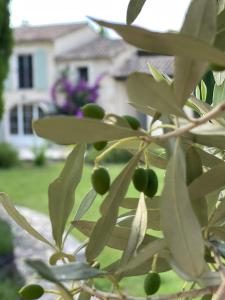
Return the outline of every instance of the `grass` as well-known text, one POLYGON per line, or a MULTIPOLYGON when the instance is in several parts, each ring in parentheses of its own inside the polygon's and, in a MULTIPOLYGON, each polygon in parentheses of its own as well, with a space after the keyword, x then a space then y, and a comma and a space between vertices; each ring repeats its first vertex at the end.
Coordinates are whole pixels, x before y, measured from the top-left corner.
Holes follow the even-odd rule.
MULTIPOLYGON (((16 205, 24 206, 47 214, 48 208, 47 192, 49 183, 57 177, 63 167, 63 163, 52 163, 42 168, 36 167, 29 165, 12 169, 0 171, 0 191, 3 191, 7 193, 16 205)), ((82 180, 76 192, 76 197, 75 208, 77 208, 83 197, 91 189, 90 178, 92 170, 92 166, 86 165, 84 169, 82 180)), ((179 290, 181 289, 182 283, 175 274, 171 272, 168 272, 162 275, 162 281, 163 283, 160 292, 167 292, 179 290)), ((134 278, 125 278, 121 283, 125 290, 128 290, 130 294, 144 296, 142 287, 143 281, 143 276, 139 276, 134 278)), ((102 267, 117 259, 121 256, 121 252, 106 248, 98 259, 101 263, 102 267)), ((93 220, 97 220, 99 213, 98 209, 102 199, 98 196, 90 211, 85 215, 84 219, 93 220)), ((108 165, 111 177, 114 178, 119 173, 122 168, 122 165, 108 165)), ((128 195, 133 197, 138 196, 138 194, 131 183, 128 193, 128 195)), ((97 283, 101 288, 105 289, 110 287, 109 282, 103 282, 98 280, 97 283)), ((73 233, 78 240, 82 241, 86 238, 75 229, 73 233)), ((157 171, 160 182, 162 182, 163 173, 161 171, 157 171)))

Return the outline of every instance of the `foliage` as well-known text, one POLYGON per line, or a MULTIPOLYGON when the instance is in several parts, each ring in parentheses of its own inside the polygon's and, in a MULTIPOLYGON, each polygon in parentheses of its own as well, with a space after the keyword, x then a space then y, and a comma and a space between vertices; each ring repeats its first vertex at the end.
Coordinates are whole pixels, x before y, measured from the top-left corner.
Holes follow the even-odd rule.
POLYGON ((82 112, 80 108, 86 104, 95 102, 98 98, 99 94, 100 82, 103 76, 100 76, 92 86, 85 80, 81 79, 77 82, 73 83, 68 77, 68 76, 64 71, 61 76, 55 83, 52 88, 52 98, 56 108, 57 113, 65 115, 82 116, 82 112))
POLYGON ((16 165, 18 161, 18 154, 16 150, 10 144, 6 143, 0 143, 0 168, 8 168, 12 167, 16 165))
POLYGON ((0 70, 0 120, 2 117, 4 109, 3 99, 4 79, 5 81, 9 68, 9 59, 12 52, 13 43, 12 30, 10 27, 10 15, 9 8, 10 0, 0 0, 0 59, 1 63, 0 70))
MULTIPOLYGON (((207 85, 201 80, 206 72, 215 65, 221 69, 225 67, 224 23, 220 20, 225 11, 218 12, 217 2, 212 0, 192 0, 180 32, 176 33, 162 33, 152 32, 135 26, 110 23, 96 20, 99 25, 113 29, 131 44, 146 51, 150 52, 175 56, 175 64, 174 79, 170 78, 150 66, 151 74, 135 72, 129 76, 127 83, 128 94, 134 107, 152 117, 149 129, 132 128, 119 116, 110 117, 106 114, 102 120, 89 118, 59 117, 46 118, 33 122, 37 135, 64 145, 76 145, 68 157, 61 173, 48 187, 49 212, 53 239, 49 241, 31 226, 27 221, 16 209, 7 195, 1 193, 1 202, 10 216, 31 235, 51 248, 50 266, 39 260, 27 260, 28 265, 35 269, 39 275, 56 286, 56 294, 63 299, 72 300, 76 294, 87 299, 94 295, 100 299, 134 299, 121 289, 120 283, 123 278, 142 275, 149 279, 157 276, 157 286, 147 280, 147 284, 153 284, 155 288, 145 288, 147 295, 156 292, 161 284, 160 275, 148 275, 159 274, 173 270, 185 284, 181 292, 176 294, 152 297, 151 299, 187 299, 214 294, 214 300, 222 300, 225 296, 224 280, 225 234, 224 226, 225 218, 224 192, 225 182, 224 177, 225 121, 224 117, 225 105, 223 97, 223 82, 214 74, 216 82, 212 105, 203 102, 207 99, 207 85), (83 177, 83 166, 87 143, 94 143, 108 140, 108 145, 95 159, 95 170, 102 170, 103 160, 113 149, 127 149, 133 156, 111 183, 109 189, 99 205, 100 216, 96 221, 90 221, 84 217, 95 201, 96 193, 89 190, 79 206, 75 196, 79 184, 83 177), (145 195, 146 188, 134 199, 126 196, 134 174, 141 164, 147 170, 147 185, 151 185, 151 178, 155 193, 145 195), (73 253, 65 253, 64 246, 66 240, 73 227, 87 236, 87 241, 73 253), (121 257, 104 267, 99 266, 97 259, 107 246, 121 251, 121 257), (154 166, 165 170, 163 189, 155 194, 158 188, 158 180, 156 176, 148 176, 154 166), (96 288, 94 278, 103 278, 112 283, 112 291, 104 292, 96 288), (76 257, 81 249, 85 249, 86 262, 76 261, 76 257), (200 81, 200 93, 192 94, 200 81), (65 285, 67 281, 73 281, 77 284, 65 285), (76 210, 75 218, 71 215, 72 209, 76 210), (198 118, 193 118, 194 112, 198 112, 198 118), (156 134, 157 129, 161 129, 161 134, 156 134), (125 208, 129 211, 125 213, 120 208, 125 208), (70 224, 68 230, 66 225, 69 220, 70 224), (159 119, 160 125, 155 124, 159 119)), ((144 1, 130 1, 128 16, 131 11, 133 20, 143 7, 144 1)), ((98 192, 95 181, 93 188, 98 192)))
POLYGON ((45 165, 46 163, 45 147, 41 147, 39 148, 35 148, 33 152, 34 154, 34 165, 37 166, 41 167, 45 165))
POLYGON ((0 219, 0 256, 12 255, 13 251, 13 237, 10 226, 9 225, 7 222, 0 219))

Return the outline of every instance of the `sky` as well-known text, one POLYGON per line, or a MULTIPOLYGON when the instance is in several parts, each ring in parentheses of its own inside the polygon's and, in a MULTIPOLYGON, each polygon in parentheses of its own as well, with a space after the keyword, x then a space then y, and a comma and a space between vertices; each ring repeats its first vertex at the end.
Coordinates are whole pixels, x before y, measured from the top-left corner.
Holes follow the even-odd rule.
MULTIPOLYGON (((37 25, 57 23, 77 22, 87 20, 86 17, 89 16, 110 21, 120 22, 124 23, 126 19, 126 10, 129 0, 11 0, 11 22, 13 26, 20 26, 24 20, 31 25, 37 25)), ((190 0, 147 0, 144 8, 135 23, 137 25, 156 31, 179 30, 182 24, 182 22, 190 0)))

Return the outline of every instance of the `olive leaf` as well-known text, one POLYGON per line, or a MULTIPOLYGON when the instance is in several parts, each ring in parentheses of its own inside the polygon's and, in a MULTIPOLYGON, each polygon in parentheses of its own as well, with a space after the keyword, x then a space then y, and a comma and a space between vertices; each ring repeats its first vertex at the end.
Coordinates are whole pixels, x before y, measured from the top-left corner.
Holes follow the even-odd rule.
POLYGON ((224 11, 223 9, 217 17, 217 31, 220 32, 220 31, 225 29, 225 8, 224 11))
POLYGON ((158 239, 148 244, 141 249, 138 253, 139 254, 135 256, 130 259, 129 264, 127 264, 123 266, 116 271, 116 275, 119 277, 128 272, 131 272, 141 266, 143 266, 143 264, 149 261, 154 255, 158 253, 162 250, 167 246, 166 241, 163 239, 158 239))
POLYGON ((116 223, 120 204, 126 193, 130 183, 134 170, 140 159, 142 152, 141 151, 131 159, 127 165, 122 171, 116 178, 113 182, 108 193, 103 202, 100 209, 101 213, 101 217, 97 222, 94 228, 87 247, 86 250, 86 256, 88 261, 91 261, 99 255, 107 243, 110 238, 111 234, 116 223))
POLYGON ((221 85, 216 85, 214 86, 213 95, 213 105, 215 106, 220 103, 224 101, 225 101, 225 82, 221 85))
POLYGON ((181 108, 177 105, 174 92, 172 86, 168 85, 165 81, 156 81, 149 75, 145 73, 141 73, 135 72, 128 77, 127 84, 127 88, 128 94, 130 101, 138 104, 139 105, 149 106, 162 113, 167 114, 174 114, 185 118, 185 115, 181 108))
MULTIPOLYGON (((181 33, 185 35, 190 36, 199 40, 204 41, 210 44, 213 44, 216 32, 216 26, 217 6, 216 1, 208 0, 203 1, 201 0, 196 0, 191 2, 181 30, 181 33)), ((188 97, 192 92, 206 71, 208 67, 208 63, 196 60, 196 59, 184 57, 176 57, 175 60, 174 84, 175 94, 176 94, 178 103, 182 106, 184 105, 188 97)))
POLYGON ((49 241, 41 234, 35 229, 34 229, 26 219, 25 217, 20 214, 20 213, 15 207, 7 195, 3 193, 0 193, 0 201, 2 204, 4 208, 9 215, 14 221, 28 233, 35 238, 44 243, 48 245, 53 248, 54 248, 53 244, 49 241))
POLYGON ((185 158, 181 149, 179 140, 177 140, 173 155, 169 161, 165 179, 165 185, 162 193, 161 216, 161 224, 164 236, 172 255, 173 259, 181 270, 186 274, 192 278, 198 278, 204 270, 205 265, 204 258, 204 243, 199 223, 193 211, 189 197, 189 193, 186 184, 186 173, 185 158))
POLYGON ((133 23, 141 11, 146 1, 147 0, 130 0, 127 11, 127 24, 129 24, 129 25, 133 23))
POLYGON ((204 173, 193 181, 189 186, 189 191, 192 201, 196 200, 220 188, 225 186, 225 179, 224 175, 225 171, 225 164, 224 162, 222 163, 217 165, 211 169, 207 172, 204 173))
POLYGON ((211 216, 210 220, 209 221, 208 226, 214 226, 219 225, 225 222, 225 203, 224 199, 223 199, 219 201, 219 205, 216 208, 211 216))
POLYGON ((144 239, 147 228, 147 210, 145 202, 145 197, 143 193, 141 193, 139 201, 137 208, 136 213, 132 222, 131 229, 127 245, 123 253, 121 260, 121 267, 127 264, 132 257, 132 256, 136 255, 137 250, 143 241, 144 239))
POLYGON ((55 266, 51 267, 51 270, 54 275, 57 279, 57 280, 64 281, 69 281, 76 280, 74 281, 82 280, 86 280, 90 278, 94 278, 105 275, 108 273, 106 271, 98 270, 100 269, 90 267, 88 264, 81 262, 74 262, 76 263, 71 263, 63 265, 55 266))
POLYGON ((61 248, 63 234, 66 224, 68 218, 74 205, 75 195, 74 197, 75 190, 80 181, 82 174, 84 160, 84 156, 86 148, 85 144, 78 144, 73 150, 70 154, 67 159, 64 167, 58 178, 53 181, 49 186, 48 194, 49 200, 49 212, 50 218, 52 225, 52 230, 53 236, 57 246, 61 248))
POLYGON ((33 126, 35 131, 38 136, 51 140, 59 144, 68 145, 79 143, 92 143, 104 140, 105 141, 116 140, 128 137, 137 136, 141 136, 145 135, 145 133, 127 128, 105 123, 103 121, 85 118, 80 119, 73 117, 67 117, 62 116, 58 117, 47 117, 33 122, 33 126))
MULTIPOLYGON (((203 174, 203 169, 201 159, 195 147, 190 147, 187 152, 186 155, 186 164, 188 167, 186 168, 187 172, 187 185, 189 185, 197 178, 203 174)), ((208 220, 207 203, 206 198, 202 197, 193 201, 192 202, 192 206, 195 213, 197 217, 199 222, 202 226, 206 224, 208 220)))
MULTIPOLYGON (((124 250, 127 245, 128 239, 130 235, 131 231, 129 228, 127 228, 119 226, 115 226, 106 245, 109 247, 120 250, 124 250)), ((96 223, 92 221, 80 220, 82 221, 78 221, 72 222, 73 226, 83 234, 88 237, 90 237, 96 223)), ((156 239, 155 237, 146 234, 143 241, 143 244, 145 244, 156 239)))
POLYGON ((86 194, 79 207, 74 218, 74 221, 77 221, 81 219, 89 209, 95 200, 97 195, 97 194, 94 189, 92 189, 86 194))
POLYGON ((135 26, 131 26, 114 23, 106 22, 101 20, 91 19, 101 26, 104 26, 113 29, 127 42, 141 49, 154 53, 165 55, 170 55, 184 57, 212 63, 220 65, 225 67, 225 54, 221 51, 215 47, 204 41, 199 40, 193 37, 180 33, 161 33, 149 31, 145 29, 135 26))
POLYGON ((28 258, 25 262, 32 268, 44 279, 52 283, 56 284, 63 293, 63 299, 68 300, 73 300, 73 297, 64 285, 57 279, 55 275, 52 271, 43 261, 39 260, 29 260, 28 258))

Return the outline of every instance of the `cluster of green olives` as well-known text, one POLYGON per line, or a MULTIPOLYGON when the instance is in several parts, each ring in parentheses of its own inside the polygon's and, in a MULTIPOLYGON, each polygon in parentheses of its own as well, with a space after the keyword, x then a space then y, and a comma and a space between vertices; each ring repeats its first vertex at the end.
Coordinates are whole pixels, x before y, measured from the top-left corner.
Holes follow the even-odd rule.
POLYGON ((157 192, 158 188, 158 179, 156 174, 154 170, 151 169, 137 168, 134 173, 132 178, 134 186, 139 192, 143 192, 146 196, 151 198, 154 197, 157 192))
POLYGON ((161 282, 161 279, 159 274, 155 272, 152 272, 146 275, 144 283, 144 288, 146 295, 152 295, 156 293, 159 290, 161 282))
POLYGON ((21 296, 26 300, 31 300, 38 299, 42 297, 44 293, 44 291, 43 287, 37 284, 29 284, 31 285, 27 285, 21 288, 19 291, 20 296, 21 296))
MULTIPOLYGON (((105 110, 101 107, 99 105, 92 103, 90 103, 85 105, 81 108, 84 117, 97 119, 101 120, 104 118, 105 114, 105 110)), ((141 126, 139 120, 132 116, 128 115, 125 115, 122 117, 131 128, 131 129, 136 130, 138 130, 141 126)), ((100 141, 95 143, 94 142, 93 146, 97 151, 101 151, 102 150, 107 146, 107 142, 105 141, 100 141)))

